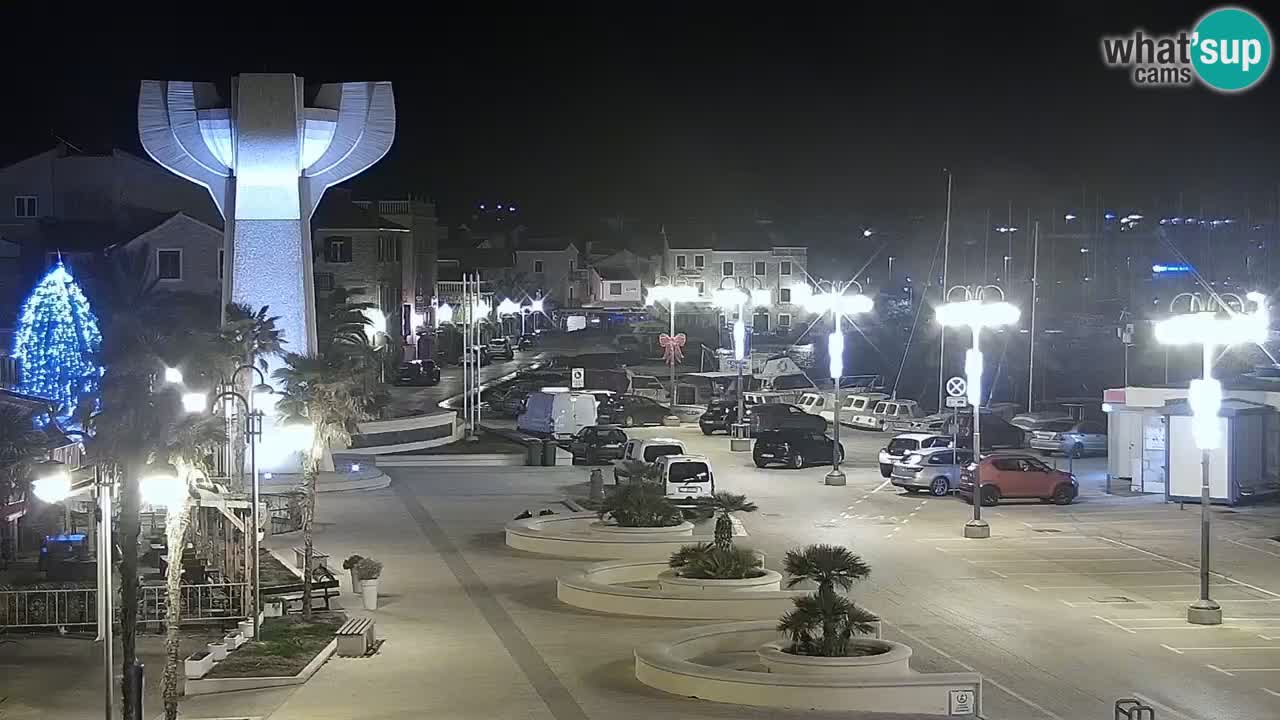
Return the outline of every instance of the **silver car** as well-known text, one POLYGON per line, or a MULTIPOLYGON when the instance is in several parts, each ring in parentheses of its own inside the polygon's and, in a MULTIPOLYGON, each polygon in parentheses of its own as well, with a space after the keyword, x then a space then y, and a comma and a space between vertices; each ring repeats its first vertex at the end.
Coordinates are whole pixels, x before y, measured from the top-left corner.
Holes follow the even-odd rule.
POLYGON ((1108 450, 1107 422, 1098 420, 1089 420, 1081 421, 1067 420, 1046 423, 1038 430, 1031 433, 1031 447, 1046 455, 1054 453, 1060 453, 1074 457, 1081 457, 1088 453, 1099 454, 1106 454, 1108 450))
POLYGON ((940 447, 921 450, 910 454, 894 465, 890 479, 894 486, 905 488, 910 494, 926 489, 934 496, 944 496, 958 488, 962 469, 972 463, 973 459, 971 450, 940 447))

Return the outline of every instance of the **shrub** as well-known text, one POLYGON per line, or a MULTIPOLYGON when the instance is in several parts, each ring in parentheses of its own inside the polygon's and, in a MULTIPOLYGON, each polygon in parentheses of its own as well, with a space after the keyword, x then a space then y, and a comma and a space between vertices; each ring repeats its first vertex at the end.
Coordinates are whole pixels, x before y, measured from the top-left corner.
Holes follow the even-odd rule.
POLYGON ((682 547, 669 558, 669 565, 681 577, 700 579, 743 579, 763 576, 762 559, 750 550, 733 547, 724 548, 712 543, 700 543, 682 547))
POLYGON ((383 564, 381 562, 369 557, 362 557, 355 566, 357 578, 361 580, 375 580, 379 578, 383 568, 383 564))
POLYGON ((354 553, 344 560, 342 566, 344 570, 351 570, 356 567, 363 558, 363 556, 354 553))
POLYGON ((786 553, 784 566, 788 576, 787 587, 791 588, 806 580, 816 583, 818 588, 813 594, 794 599, 795 608, 782 616, 777 627, 778 631, 788 636, 791 642, 786 651, 796 654, 829 657, 840 657, 849 654, 849 642, 854 634, 867 634, 873 631, 872 623, 878 619, 875 615, 853 603, 847 598, 836 593, 836 588, 847 592, 854 582, 869 576, 870 568, 860 557, 844 547, 820 544, 786 553))
POLYGON ((661 485, 656 486, 648 484, 629 484, 612 488, 604 499, 598 512, 601 519, 611 518, 619 527, 670 527, 682 522, 681 512, 664 496, 661 485))

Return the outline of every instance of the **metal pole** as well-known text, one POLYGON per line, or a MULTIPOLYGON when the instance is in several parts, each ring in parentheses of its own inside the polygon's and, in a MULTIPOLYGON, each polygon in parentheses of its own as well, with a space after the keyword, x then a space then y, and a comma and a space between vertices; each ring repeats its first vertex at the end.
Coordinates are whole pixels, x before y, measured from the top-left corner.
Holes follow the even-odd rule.
POLYGON ((461 331, 463 382, 463 395, 464 405, 463 410, 464 432, 469 438, 470 432, 470 413, 469 409, 470 397, 468 354, 470 350, 468 346, 469 342, 468 325, 469 314, 467 287, 467 276, 464 272, 462 276, 462 306, 460 315, 461 323, 461 331))
MULTIPOLYGON (((1188 607, 1188 623, 1200 625, 1220 625, 1222 621, 1222 611, 1220 605, 1210 598, 1209 590, 1211 521, 1210 512, 1210 451, 1203 448, 1201 460, 1201 474, 1200 523, 1201 540, 1199 577, 1200 581, 1200 598, 1188 607)), ((1212 343, 1205 342, 1203 348, 1203 379, 1211 380, 1214 349, 1212 343)))
POLYGON ((114 717, 114 640, 113 633, 112 560, 114 548, 112 537, 112 514, 111 481, 99 484, 99 504, 102 517, 100 527, 99 553, 103 570, 98 592, 101 617, 100 634, 102 638, 102 650, 104 685, 104 718, 110 720, 114 717))
MULTIPOLYGON (((947 182, 946 213, 944 225, 944 259, 941 291, 942 295, 941 302, 946 302, 948 275, 949 243, 949 236, 951 212, 952 190, 952 173, 947 169, 948 184, 947 182)), ((944 390, 943 386, 944 370, 945 334, 946 330, 945 326, 940 329, 939 358, 938 383, 938 404, 939 411, 943 406, 943 396, 944 390)))
POLYGON ((252 620, 255 638, 260 638, 260 557, 259 536, 260 520, 259 515, 260 493, 260 484, 256 461, 256 446, 258 436, 261 432, 260 417, 255 411, 249 414, 249 433, 250 469, 252 481, 251 534, 252 556, 253 560, 251 593, 252 597, 252 620))
POLYGON ((1124 384, 1127 388, 1129 384, 1129 345, 1126 341, 1124 344, 1124 384))
MULTIPOLYGON (((846 477, 840 468, 841 445, 840 440, 840 421, 841 378, 833 377, 835 388, 836 404, 833 416, 834 420, 833 425, 832 470, 825 478, 825 485, 842 486, 846 484, 846 477)), ((837 303, 833 303, 833 332, 839 334, 841 330, 840 310, 837 303)))
MULTIPOLYGON (((674 350, 676 346, 672 346, 672 361, 670 367, 670 375, 671 387, 669 397, 669 410, 673 416, 675 412, 676 378, 676 370, 674 350)), ((674 343, 675 331, 675 313, 676 301, 672 298, 669 303, 670 317, 670 336, 674 343)))
MULTIPOLYGON (((973 519, 964 527, 964 537, 977 539, 990 537, 990 530, 988 524, 981 517, 982 490, 981 473, 980 407, 975 403, 972 407, 972 448, 975 466, 974 475, 973 519)), ((973 350, 980 353, 980 325, 973 325, 973 350)), ((974 378, 968 378, 970 382, 982 383, 981 376, 974 378)))
POLYGON ((1031 282, 1031 299, 1029 341, 1029 362, 1027 412, 1033 412, 1034 378, 1035 334, 1036 311, 1038 296, 1038 246, 1040 225, 1038 220, 1034 225, 1033 248, 1033 268, 1031 282))

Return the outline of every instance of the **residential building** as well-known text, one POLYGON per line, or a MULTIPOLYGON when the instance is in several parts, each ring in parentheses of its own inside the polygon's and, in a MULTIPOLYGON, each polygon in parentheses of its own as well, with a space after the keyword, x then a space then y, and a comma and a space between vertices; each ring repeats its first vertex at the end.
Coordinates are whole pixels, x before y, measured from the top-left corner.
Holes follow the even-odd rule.
POLYGON ((575 242, 562 236, 530 237, 521 239, 515 250, 515 273, 523 277, 528 285, 538 289, 552 308, 568 308, 577 307, 591 299, 591 286, 580 249, 575 242))
POLYGON ((606 307, 634 307, 644 304, 642 282, 630 269, 623 267, 600 267, 591 269, 598 288, 595 302, 606 307))

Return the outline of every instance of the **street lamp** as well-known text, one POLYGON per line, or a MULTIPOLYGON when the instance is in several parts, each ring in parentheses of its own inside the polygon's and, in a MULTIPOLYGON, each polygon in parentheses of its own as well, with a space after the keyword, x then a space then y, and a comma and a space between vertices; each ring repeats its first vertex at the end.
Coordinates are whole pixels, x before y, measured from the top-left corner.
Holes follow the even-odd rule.
POLYGON ((1190 382, 1188 400, 1192 413, 1192 435, 1201 451, 1201 513, 1200 598, 1188 607, 1188 623, 1200 625, 1220 625, 1222 621, 1221 606, 1209 596, 1210 530, 1210 451, 1222 447, 1221 422, 1218 416, 1222 402, 1222 386, 1212 375, 1215 348, 1241 343, 1263 343, 1269 335, 1269 315, 1264 294, 1252 292, 1245 297, 1256 306, 1254 312, 1247 313, 1246 302, 1233 293, 1215 294, 1207 300, 1194 293, 1181 293, 1170 302, 1171 313, 1182 298, 1187 298, 1189 311, 1156 323, 1154 330, 1158 343, 1174 345, 1203 344, 1202 378, 1190 382), (1232 300, 1238 309, 1232 308, 1232 300))
POLYGON ((846 484, 846 477, 840 468, 842 449, 840 442, 840 411, 842 403, 842 388, 844 341, 841 320, 843 316, 869 312, 873 307, 873 301, 862 293, 862 286, 856 281, 852 280, 842 285, 835 282, 819 281, 819 289, 825 285, 828 289, 817 293, 811 293, 805 300, 805 307, 814 313, 832 312, 833 330, 828 339, 829 371, 835 387, 835 405, 833 421, 832 471, 825 476, 825 485, 842 486, 846 484), (845 294, 849 287, 855 287, 858 293, 851 295, 845 294))
POLYGON ((981 473, 980 412, 982 392, 983 358, 980 349, 980 333, 983 328, 993 328, 1015 324, 1021 315, 1017 307, 1005 301, 1003 290, 993 285, 971 287, 953 286, 946 295, 948 302, 937 308, 936 315, 938 322, 945 327, 965 326, 972 329, 973 347, 966 352, 965 367, 967 383, 967 399, 972 408, 972 449, 974 461, 974 474, 973 519, 964 527, 964 538, 987 538, 990 534, 989 526, 981 517, 982 494, 981 473), (983 295, 992 290, 1000 297, 998 301, 986 302, 983 295), (958 292, 963 296, 963 300, 950 301, 958 292))
MULTIPOLYGON (((668 278, 660 276, 655 286, 650 288, 647 294, 646 305, 655 305, 659 302, 664 301, 668 303, 670 316, 670 331, 669 336, 674 344, 676 336, 675 329, 676 302, 691 302, 699 299, 699 294, 695 286, 687 284, 675 284, 668 278)), ((669 409, 674 415, 676 394, 676 348, 673 347, 668 353, 670 368, 670 377, 671 387, 669 397, 669 409)), ((535 301, 540 307, 541 300, 535 301)))
POLYGON ((743 369, 749 362, 746 352, 745 310, 749 307, 767 306, 770 301, 770 293, 760 285, 759 281, 753 277, 748 279, 756 284, 755 288, 739 286, 737 278, 727 277, 722 279, 721 285, 713 294, 712 300, 714 305, 726 311, 737 310, 737 318, 733 325, 734 352, 738 375, 737 382, 737 393, 738 405, 735 424, 731 427, 731 451, 750 451, 750 442, 745 421, 745 406, 743 369), (724 286, 729 282, 733 283, 731 287, 724 286))

